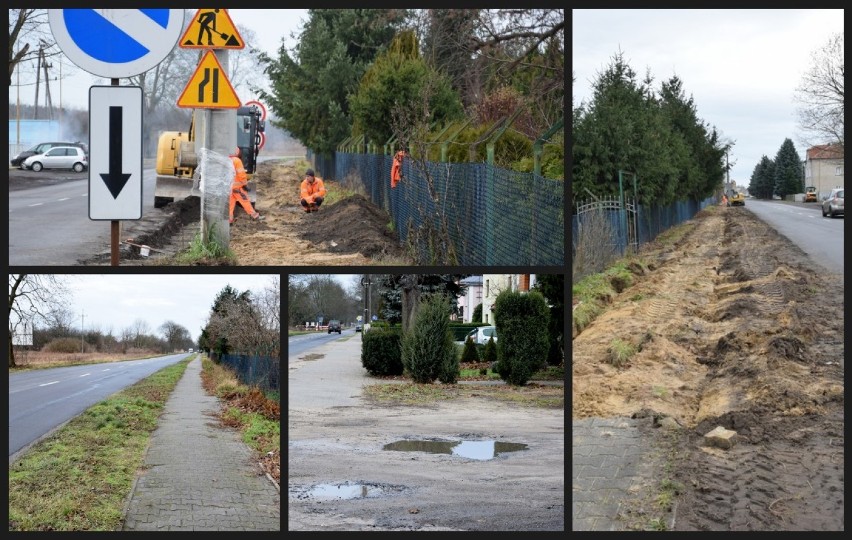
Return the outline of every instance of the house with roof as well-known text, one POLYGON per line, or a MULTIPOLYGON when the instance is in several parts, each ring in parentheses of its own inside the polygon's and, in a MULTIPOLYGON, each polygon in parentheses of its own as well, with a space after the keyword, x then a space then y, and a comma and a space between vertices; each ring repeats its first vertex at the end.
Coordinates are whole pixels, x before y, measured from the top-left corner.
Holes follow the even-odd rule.
POLYGON ((818 194, 818 201, 821 201, 828 196, 834 187, 845 187, 843 165, 844 157, 843 146, 839 144, 813 146, 806 151, 806 159, 804 163, 805 186, 816 186, 818 194))
POLYGON ((472 316, 476 306, 482 303, 483 299, 483 275, 473 275, 460 280, 460 284, 466 286, 466 293, 458 298, 458 318, 461 322, 468 323, 472 322, 472 316))
POLYGON ((482 276, 483 282, 483 307, 482 322, 490 325, 494 325, 494 318, 493 313, 497 296, 504 290, 527 292, 535 285, 536 279, 536 274, 485 274, 482 276))

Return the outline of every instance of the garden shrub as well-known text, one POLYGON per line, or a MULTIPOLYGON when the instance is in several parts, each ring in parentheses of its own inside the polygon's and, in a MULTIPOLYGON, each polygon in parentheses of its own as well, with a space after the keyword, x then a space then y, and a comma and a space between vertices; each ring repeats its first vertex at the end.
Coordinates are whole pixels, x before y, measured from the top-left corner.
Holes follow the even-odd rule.
POLYGON ((468 337, 468 338, 465 342, 464 347, 462 352, 461 361, 463 363, 478 362, 480 358, 477 349, 476 344, 474 343, 472 338, 468 337))
POLYGON ((500 292, 495 303, 495 325, 498 338, 497 344, 498 367, 501 378, 510 384, 520 386, 526 384, 532 374, 545 364, 549 350, 548 329, 550 314, 543 295, 536 291, 525 293, 508 291, 500 292))
POLYGON ((497 361, 497 353, 496 344, 491 336, 486 344, 485 343, 483 354, 483 360, 487 362, 493 362, 497 361))
POLYGON ((371 328, 371 330, 362 334, 362 347, 361 358, 362 366, 373 376, 400 375, 404 372, 401 353, 401 329, 379 329, 371 328))
POLYGON ((413 326, 404 336, 402 342, 402 362, 407 372, 416 383, 430 383, 436 378, 445 383, 456 383, 459 371, 459 363, 457 358, 453 336, 449 328, 450 304, 444 295, 431 294, 419 306, 413 326))

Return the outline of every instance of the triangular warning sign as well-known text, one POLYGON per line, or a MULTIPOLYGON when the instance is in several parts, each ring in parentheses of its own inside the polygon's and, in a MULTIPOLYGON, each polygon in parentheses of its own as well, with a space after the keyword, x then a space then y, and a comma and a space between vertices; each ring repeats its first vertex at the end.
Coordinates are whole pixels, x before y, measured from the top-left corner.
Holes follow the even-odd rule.
POLYGON ((207 51, 198 65, 193 75, 177 101, 178 107, 205 108, 236 108, 240 107, 240 101, 225 72, 215 55, 214 51, 207 51))
POLYGON ((243 49, 245 45, 226 9, 199 9, 178 43, 181 48, 231 49, 243 49))

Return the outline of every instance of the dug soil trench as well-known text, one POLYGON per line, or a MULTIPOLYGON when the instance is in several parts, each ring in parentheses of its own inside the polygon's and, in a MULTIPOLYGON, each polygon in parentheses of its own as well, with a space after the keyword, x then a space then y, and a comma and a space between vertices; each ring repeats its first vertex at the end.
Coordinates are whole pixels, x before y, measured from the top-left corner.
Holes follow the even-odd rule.
MULTIPOLYGON (((363 195, 357 192, 341 200, 339 194, 343 189, 337 181, 325 181, 329 194, 339 193, 316 213, 305 213, 299 205, 299 189, 305 168, 304 163, 290 160, 268 160, 260 163, 253 178, 257 187, 256 210, 265 217, 264 221, 252 221, 238 204, 235 210, 235 222, 230 229, 229 247, 236 257, 236 264, 242 266, 300 266, 304 265, 331 266, 384 265, 394 266, 410 264, 405 247, 400 242, 395 232, 389 229, 390 217, 363 195)), ((170 258, 179 252, 187 249, 199 231, 200 201, 198 197, 190 197, 172 203, 161 209, 149 211, 141 221, 124 223, 120 239, 136 245, 122 244, 121 265, 174 265, 170 258), (147 257, 140 256, 140 244, 153 249, 147 257)), ((110 265, 109 251, 80 263, 90 265, 110 265)), ((208 260, 201 259, 191 263, 195 265, 223 265, 222 259, 208 260)))
POLYGON ((650 426, 669 416, 680 428, 649 428, 649 432, 670 445, 666 467, 658 476, 670 476, 677 490, 669 521, 676 530, 844 530, 844 449, 843 312, 844 292, 842 275, 830 274, 745 208, 714 208, 700 213, 693 221, 694 228, 672 247, 644 253, 650 271, 638 268, 635 283, 621 292, 608 309, 573 340, 572 410, 574 419, 593 417, 646 417, 650 426), (737 432, 738 442, 730 451, 706 446, 702 436, 718 425, 737 432), (609 348, 616 337, 633 345, 638 352, 619 368, 609 363, 609 348))

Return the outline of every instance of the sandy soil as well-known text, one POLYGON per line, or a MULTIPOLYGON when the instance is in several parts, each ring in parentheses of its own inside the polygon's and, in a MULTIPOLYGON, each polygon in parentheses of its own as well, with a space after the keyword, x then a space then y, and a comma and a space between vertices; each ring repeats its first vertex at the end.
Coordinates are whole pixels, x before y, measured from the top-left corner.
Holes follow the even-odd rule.
MULTIPOLYGON (((340 185, 334 181, 324 182, 333 200, 315 213, 306 214, 298 204, 299 187, 306 166, 306 161, 270 160, 260 163, 254 178, 258 195, 256 208, 266 219, 261 222, 251 220, 238 204, 235 210, 235 223, 231 226, 229 246, 236 257, 238 266, 293 266, 314 265, 321 266, 376 265, 395 266, 412 264, 405 248, 388 228, 390 217, 361 194, 357 193, 341 200, 339 196, 340 185), (336 203, 334 193, 338 191, 336 203)), ((187 248, 199 231, 200 203, 199 197, 189 197, 147 214, 142 220, 129 223, 122 233, 122 239, 153 248, 149 256, 142 258, 137 247, 122 244, 121 266, 155 266, 172 264, 170 257, 187 248)), ((80 262, 86 265, 110 265, 110 258, 107 252, 80 262)), ((223 265, 223 260, 198 260, 194 264, 200 266, 223 265)))
POLYGON ((725 208, 718 212, 701 212, 694 229, 672 248, 646 253, 652 271, 637 277, 636 284, 622 291, 607 311, 573 340, 573 417, 644 416, 671 417, 681 425, 672 464, 682 490, 675 507, 675 528, 681 530, 843 530, 843 405, 843 276, 826 274, 801 251, 742 208, 725 208), (702 436, 718 425, 737 431, 741 442, 730 451, 711 449, 702 444, 702 436), (607 362, 607 350, 615 337, 630 342, 640 351, 620 370, 607 362))

